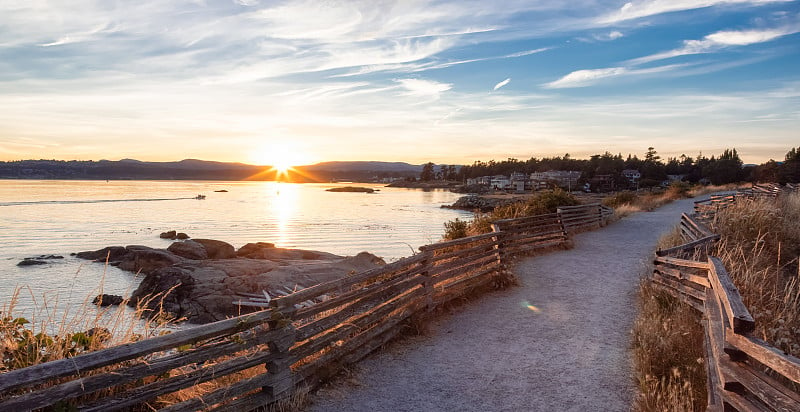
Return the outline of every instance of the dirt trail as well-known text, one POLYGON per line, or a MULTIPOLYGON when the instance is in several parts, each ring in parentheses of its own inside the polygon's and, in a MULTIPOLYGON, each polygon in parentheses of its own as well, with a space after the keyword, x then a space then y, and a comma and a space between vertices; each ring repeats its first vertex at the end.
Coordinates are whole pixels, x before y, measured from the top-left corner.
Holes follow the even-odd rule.
POLYGON ((514 270, 522 286, 484 296, 458 309, 454 315, 435 321, 428 336, 411 339, 361 362, 353 379, 358 383, 320 391, 313 399, 311 411, 484 411, 488 410, 529 411, 584 411, 589 410, 628 411, 635 392, 630 353, 630 331, 635 315, 635 293, 640 275, 644 272, 658 238, 677 224, 680 214, 691 210, 692 200, 682 200, 648 213, 637 213, 599 230, 579 234, 574 237, 575 248, 521 260, 514 270))

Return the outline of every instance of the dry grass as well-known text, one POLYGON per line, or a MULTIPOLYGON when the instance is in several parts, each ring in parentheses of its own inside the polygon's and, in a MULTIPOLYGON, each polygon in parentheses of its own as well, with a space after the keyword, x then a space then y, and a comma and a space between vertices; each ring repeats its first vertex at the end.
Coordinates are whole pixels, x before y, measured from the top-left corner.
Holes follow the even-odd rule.
POLYGON ((635 401, 634 411, 698 411, 705 410, 706 402, 706 377, 703 359, 703 332, 697 315, 692 308, 680 302, 666 291, 660 289, 648 280, 643 280, 640 285, 639 294, 639 314, 633 328, 633 350, 637 381, 640 392, 635 401))
POLYGON ((800 356, 800 223, 800 195, 793 195, 776 199, 741 200, 717 214, 713 223, 714 231, 722 235, 722 241, 717 245, 715 253, 724 263, 741 294, 746 305, 756 321, 756 334, 780 349, 795 356, 800 356))
POLYGON ((126 301, 119 305, 95 310, 89 302, 95 295, 87 296, 82 306, 83 310, 59 309, 58 301, 48 301, 44 298, 40 305, 40 309, 27 318, 19 315, 16 305, 23 289, 17 288, 10 299, 0 310, 0 352, 2 356, 0 371, 4 371, 22 368, 46 362, 75 356, 80 354, 135 341, 167 332, 171 319, 165 315, 152 317, 148 320, 143 320, 142 315, 146 311, 145 307, 154 298, 143 300, 133 312, 127 308, 126 301))
POLYGON ((752 184, 742 183, 734 183, 736 184, 718 185, 707 185, 705 186, 701 185, 695 186, 690 189, 688 193, 689 197, 695 197, 713 193, 733 191, 750 187, 752 184))

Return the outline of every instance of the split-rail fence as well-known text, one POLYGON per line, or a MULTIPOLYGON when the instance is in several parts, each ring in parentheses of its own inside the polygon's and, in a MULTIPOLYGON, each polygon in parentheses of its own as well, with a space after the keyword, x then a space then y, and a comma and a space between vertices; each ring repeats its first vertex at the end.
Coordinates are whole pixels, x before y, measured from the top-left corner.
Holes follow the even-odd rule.
POLYGON ((445 304, 507 280, 507 265, 512 258, 538 249, 565 245, 570 233, 604 225, 613 214, 612 210, 599 204, 560 207, 557 213, 494 222, 493 232, 420 247, 419 253, 378 268, 307 288, 270 301, 266 309, 225 320, 0 374, 0 411, 18 411, 45 408, 93 411, 136 410, 192 411, 201 410, 240 411, 256 409, 288 397, 299 388, 313 387, 396 337, 417 320, 445 304))
POLYGON ((708 255, 710 243, 721 238, 707 227, 705 222, 712 219, 717 211, 735 202, 754 197, 765 196, 773 197, 774 184, 764 189, 727 195, 712 196, 707 200, 695 202, 695 213, 691 215, 683 214, 679 225, 684 244, 669 249, 657 251, 651 280, 668 290, 701 313, 705 335, 705 355, 707 370, 708 410, 715 411, 729 410, 748 411, 800 411, 800 359, 786 354, 752 334, 755 328, 754 320, 720 259, 708 255))

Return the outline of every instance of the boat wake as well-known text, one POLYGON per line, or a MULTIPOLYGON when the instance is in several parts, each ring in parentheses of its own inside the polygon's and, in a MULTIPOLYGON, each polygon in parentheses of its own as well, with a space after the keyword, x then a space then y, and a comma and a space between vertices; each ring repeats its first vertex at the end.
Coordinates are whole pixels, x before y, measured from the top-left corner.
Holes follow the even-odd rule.
POLYGON ((5 206, 20 206, 29 205, 52 204, 82 204, 103 203, 126 202, 143 202, 164 201, 187 200, 203 199, 206 197, 197 197, 202 195, 191 197, 167 198, 146 198, 124 199, 113 199, 91 200, 58 200, 36 201, 10 202, 0 202, 0 207, 5 206))

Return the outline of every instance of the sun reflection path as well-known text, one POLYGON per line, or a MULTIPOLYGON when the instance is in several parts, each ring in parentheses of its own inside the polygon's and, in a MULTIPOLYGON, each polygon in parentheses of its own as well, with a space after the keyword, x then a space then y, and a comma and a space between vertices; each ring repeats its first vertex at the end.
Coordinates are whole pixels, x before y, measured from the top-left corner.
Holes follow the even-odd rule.
POLYGON ((284 247, 289 246, 293 234, 291 230, 293 217, 297 208, 298 196, 298 187, 294 184, 276 183, 268 186, 269 190, 274 190, 274 195, 270 193, 272 201, 270 204, 271 208, 271 216, 275 219, 277 230, 277 244, 284 247))
POLYGON ((535 313, 541 313, 541 309, 527 301, 523 301, 522 304, 522 306, 534 312, 535 313))

